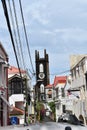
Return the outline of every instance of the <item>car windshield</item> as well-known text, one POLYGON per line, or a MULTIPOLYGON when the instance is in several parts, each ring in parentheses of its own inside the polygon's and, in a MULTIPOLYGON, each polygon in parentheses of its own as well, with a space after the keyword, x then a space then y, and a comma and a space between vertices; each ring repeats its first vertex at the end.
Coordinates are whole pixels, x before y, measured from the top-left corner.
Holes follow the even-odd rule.
POLYGON ((65 115, 61 115, 58 120, 58 122, 65 122, 70 123, 76 125, 83 125, 83 123, 79 120, 78 119, 75 115, 71 114, 67 114, 65 115))

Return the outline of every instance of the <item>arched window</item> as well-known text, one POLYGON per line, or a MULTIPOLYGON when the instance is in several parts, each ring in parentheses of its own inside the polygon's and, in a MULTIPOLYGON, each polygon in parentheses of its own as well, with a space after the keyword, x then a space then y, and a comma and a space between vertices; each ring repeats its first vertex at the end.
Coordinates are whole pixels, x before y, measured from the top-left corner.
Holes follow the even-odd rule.
POLYGON ((40 86, 40 92, 43 93, 44 93, 44 85, 42 83, 40 86))
POLYGON ((39 72, 42 72, 43 74, 44 70, 43 64, 40 64, 39 67, 39 72))

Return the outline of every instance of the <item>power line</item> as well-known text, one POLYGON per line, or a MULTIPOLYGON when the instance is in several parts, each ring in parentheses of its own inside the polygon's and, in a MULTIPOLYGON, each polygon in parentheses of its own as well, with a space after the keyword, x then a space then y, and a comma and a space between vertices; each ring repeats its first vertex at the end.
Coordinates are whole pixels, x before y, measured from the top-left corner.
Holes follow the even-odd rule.
POLYGON ((69 72, 70 72, 70 70, 67 70, 59 72, 50 74, 48 75, 58 75, 63 74, 69 72))
POLYGON ((5 16, 8 28, 10 35, 13 47, 16 59, 19 71, 19 72, 21 79, 22 83, 21 81, 22 84, 22 88, 23 86, 23 82, 20 68, 17 55, 16 51, 13 37, 11 28, 10 23, 8 12, 7 7, 5 0, 1 0, 2 2, 2 4, 5 16))
POLYGON ((20 48, 22 57, 22 59, 24 67, 25 69, 25 65, 23 52, 21 44, 22 44, 20 36, 20 31, 19 30, 17 17, 16 12, 15 4, 14 0, 12 0, 14 12, 16 25, 17 29, 18 36, 20 48))
POLYGON ((34 70, 34 69, 31 56, 30 51, 29 44, 28 40, 27 35, 25 24, 23 13, 22 4, 21 5, 21 0, 19 0, 19 2, 21 13, 23 24, 25 36, 26 41, 27 45, 28 51, 29 56, 31 65, 33 71, 33 75, 35 73, 34 70))
POLYGON ((10 0, 8 0, 8 3, 10 15, 12 23, 13 31, 16 44, 16 45, 18 52, 17 50, 18 53, 17 55, 19 59, 20 63, 21 61, 21 66, 22 64, 20 53, 18 45, 17 37, 15 27, 13 16, 11 7, 10 0))
MULTIPOLYGON (((27 71, 27 70, 25 67, 24 54, 23 56, 22 43, 20 33, 19 28, 17 16, 17 13, 15 12, 17 12, 15 7, 15 3, 14 0, 12 2, 14 14, 16 16, 14 16, 16 24, 17 32, 18 35, 17 35, 16 34, 14 21, 12 13, 12 10, 10 0, 8 0, 9 9, 10 11, 9 10, 10 14, 12 23, 15 39, 18 52, 18 55, 17 55, 19 59, 20 63, 19 61, 21 67, 22 63, 23 65, 25 70, 27 71), (18 38, 20 46, 19 46, 18 45, 17 36, 18 36, 18 38), (20 51, 19 52, 19 47, 20 47, 20 51), (20 56, 20 52, 21 50, 21 54, 20 56), (22 62, 23 60, 23 64, 22 62)), ((28 74, 30 78, 32 77, 28 74)), ((29 72, 27 72, 27 73, 28 73, 29 72)))

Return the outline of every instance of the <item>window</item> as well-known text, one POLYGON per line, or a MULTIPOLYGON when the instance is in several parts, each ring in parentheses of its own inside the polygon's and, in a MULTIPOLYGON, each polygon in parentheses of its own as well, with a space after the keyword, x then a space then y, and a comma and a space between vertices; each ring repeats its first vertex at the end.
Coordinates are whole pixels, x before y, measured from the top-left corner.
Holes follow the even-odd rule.
POLYGON ((52 95, 50 94, 49 93, 48 98, 52 98, 52 95))
POLYGON ((42 83, 40 86, 40 92, 43 93, 44 93, 44 85, 42 83))
POLYGON ((42 101, 45 100, 45 95, 43 94, 41 94, 41 99, 42 101))
POLYGON ((62 106, 63 112, 64 113, 66 113, 66 109, 65 105, 62 106))
POLYGON ((44 72, 43 64, 40 64, 39 67, 39 72, 43 72, 42 73, 44 72))
POLYGON ((61 88, 61 94, 63 98, 65 96, 64 89, 65 88, 61 88))
POLYGON ((59 88, 56 88, 56 98, 60 97, 59 96, 59 88))
MULTIPOLYGON (((15 94, 19 94, 23 93, 24 88, 25 90, 25 85, 24 83, 22 87, 22 84, 21 79, 17 77, 13 78, 10 82, 9 80, 9 87, 7 88, 9 88, 8 92, 9 90, 9 95, 15 94)), ((26 82, 24 78, 23 82, 26 82)))
POLYGON ((50 88, 48 91, 48 98, 52 98, 52 90, 50 88))

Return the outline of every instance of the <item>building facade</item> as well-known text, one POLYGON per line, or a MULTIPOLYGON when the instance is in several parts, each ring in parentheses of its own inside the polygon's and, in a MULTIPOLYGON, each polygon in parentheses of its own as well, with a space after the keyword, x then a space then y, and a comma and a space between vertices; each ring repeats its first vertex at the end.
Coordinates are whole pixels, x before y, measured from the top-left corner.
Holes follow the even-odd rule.
POLYGON ((70 91, 74 93, 75 96, 76 94, 77 100, 74 100, 73 103, 73 111, 76 115, 81 120, 86 124, 87 124, 87 55, 79 55, 75 56, 72 56, 70 60, 70 64, 71 80, 71 87, 70 91))
POLYGON ((54 83, 54 93, 56 93, 52 95, 55 95, 54 99, 55 103, 56 117, 56 121, 58 121, 59 116, 64 113, 66 112, 66 104, 65 99, 66 101, 65 96, 65 88, 67 80, 67 77, 65 76, 55 76, 54 83))
POLYGON ((44 56, 42 57, 40 56, 38 51, 35 51, 35 58, 36 62, 35 60, 36 68, 36 78, 35 93, 36 97, 38 101, 45 101, 46 100, 45 91, 45 85, 46 87, 49 83, 49 58, 47 52, 46 54, 46 50, 44 50, 44 56))
POLYGON ((1 43, 0 44, 0 126, 5 126, 9 124, 9 110, 10 104, 8 102, 8 87, 7 83, 8 79, 8 56, 6 52, 1 43))
MULTIPOLYGON (((26 71, 21 69, 20 71, 21 71, 22 80, 19 73, 19 69, 17 67, 11 66, 10 67, 8 70, 8 91, 9 101, 10 105, 14 108, 15 107, 17 109, 19 109, 24 112, 20 113, 20 111, 17 117, 19 118, 19 124, 25 124, 23 123, 27 122, 27 118, 31 113, 32 104, 30 96, 31 90, 30 90, 32 86, 31 85, 31 81, 29 76, 28 76, 26 71), (26 114, 27 112, 27 116, 26 114)), ((10 118, 12 115, 12 113, 15 117, 15 113, 13 112, 10 112, 10 118)), ((14 109, 12 110, 14 111, 14 109)))
POLYGON ((53 84, 50 84, 45 87, 46 97, 46 102, 50 102, 53 101, 53 84))

